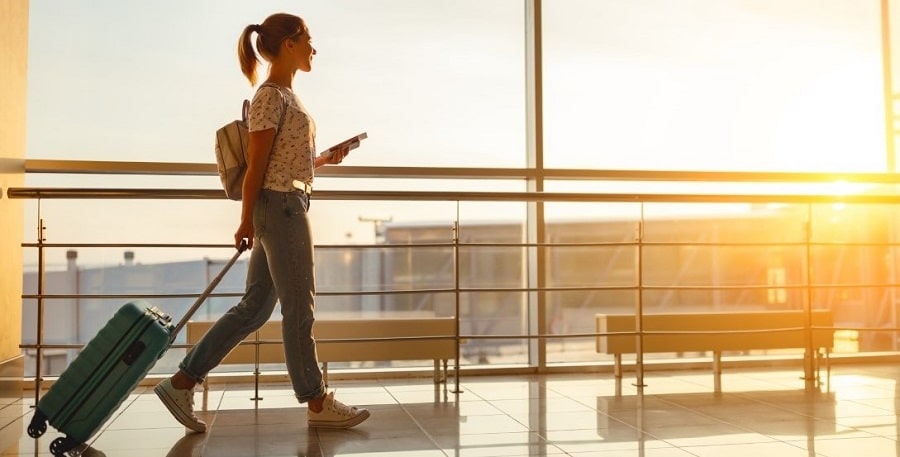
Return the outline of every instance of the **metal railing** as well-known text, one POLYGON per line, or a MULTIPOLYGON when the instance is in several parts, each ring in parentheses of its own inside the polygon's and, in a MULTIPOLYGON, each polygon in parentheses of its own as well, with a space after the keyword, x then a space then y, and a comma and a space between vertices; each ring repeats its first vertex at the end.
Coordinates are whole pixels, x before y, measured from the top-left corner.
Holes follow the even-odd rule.
MULTIPOLYGON (((666 333, 645 331, 639 318, 645 314, 643 298, 645 292, 655 290, 753 288, 773 289, 773 285, 646 285, 640 273, 645 270, 642 255, 644 248, 658 246, 771 246, 778 243, 654 242, 643 239, 644 205, 658 203, 721 203, 786 204, 806 206, 807 221, 812 219, 813 205, 837 203, 849 205, 897 205, 900 196, 889 194, 864 195, 790 194, 749 193, 745 194, 708 193, 704 194, 659 193, 511 192, 450 192, 321 190, 314 193, 317 200, 386 201, 429 201, 460 202, 512 202, 530 204, 561 202, 596 203, 629 203, 641 206, 640 219, 634 241, 594 243, 461 243, 456 229, 450 243, 432 243, 427 247, 445 247, 453 251, 453 286, 449 288, 388 291, 331 292, 335 295, 399 294, 408 293, 453 293, 455 298, 457 357, 454 370, 458 390, 460 364, 459 355, 460 342, 470 340, 512 339, 545 342, 551 339, 584 338, 617 335, 633 335, 639 340, 648 335, 666 333), (510 292, 536 295, 536 299, 529 299, 529 309, 548 306, 543 294, 550 292, 615 290, 634 291, 637 298, 634 312, 637 317, 635 332, 613 333, 590 332, 551 334, 541 331, 524 334, 462 334, 460 330, 460 295, 466 293, 493 292, 510 292), (538 250, 561 247, 584 247, 613 246, 637 249, 637 284, 624 286, 540 287, 463 287, 460 282, 459 250, 498 247, 538 250)), ((532 169, 456 169, 353 167, 339 167, 321 175, 336 177, 380 177, 450 179, 472 178, 493 179, 590 180, 743 183, 799 182, 831 182, 836 179, 853 182, 900 184, 900 176, 889 174, 749 173, 544 170, 539 177, 532 169)), ((144 199, 217 200, 223 197, 222 191, 206 189, 61 188, 45 187, 23 187, 7 189, 8 198, 41 200, 50 199, 144 199)), ((36 173, 67 173, 197 175, 215 174, 215 168, 206 164, 183 164, 149 165, 145 163, 26 161, 26 171, 36 173)), ((43 350, 52 348, 71 349, 81 345, 45 344, 43 330, 43 300, 88 296, 83 295, 47 294, 42 285, 44 250, 49 248, 76 247, 176 247, 189 245, 158 243, 127 244, 79 243, 46 243, 43 232, 45 226, 38 212, 38 242, 23 244, 23 248, 37 248, 39 260, 38 290, 36 294, 24 294, 23 299, 37 300, 37 344, 23 344, 22 348, 35 349, 37 358, 35 386, 39 392, 42 379, 40 358, 43 350)), ((813 284, 808 274, 805 282, 777 285, 778 289, 798 289, 805 292, 804 310, 811 314, 813 290, 832 287, 900 287, 895 281, 861 284, 813 284)), ((875 245, 890 249, 897 247, 896 243, 851 243, 814 241, 808 234, 805 240, 792 244, 806 248, 808 269, 810 248, 817 245, 875 245)), ((834 327, 829 330, 882 331, 900 331, 895 325, 890 327, 834 327)), ((643 385, 643 352, 639 349, 636 355, 637 386, 643 385)), ((147 298, 165 298, 192 296, 188 294, 145 294, 147 298)), ((776 329, 777 331, 816 330, 810 322, 803 328, 776 329)), ((224 247, 219 244, 193 245, 189 247, 224 247)), ((115 298, 119 295, 88 295, 99 298, 115 298)), ((410 249, 422 248, 417 245, 398 245, 410 249)), ((541 322, 538 328, 547 329, 546 322, 541 322)), ((379 249, 396 246, 372 245, 379 249)), ((366 247, 352 245, 353 250, 366 247)), ((806 351, 812 352, 811 342, 806 351)))

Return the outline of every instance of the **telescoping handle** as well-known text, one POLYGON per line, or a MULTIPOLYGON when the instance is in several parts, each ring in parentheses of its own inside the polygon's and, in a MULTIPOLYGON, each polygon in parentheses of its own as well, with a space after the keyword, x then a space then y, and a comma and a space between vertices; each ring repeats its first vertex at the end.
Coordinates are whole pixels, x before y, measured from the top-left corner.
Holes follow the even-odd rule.
POLYGON ((237 251, 220 272, 210 283, 204 291, 198 298, 184 316, 177 324, 171 334, 170 338, 173 342, 176 336, 200 307, 213 291, 240 256, 248 247, 246 240, 242 240, 240 245, 237 251))

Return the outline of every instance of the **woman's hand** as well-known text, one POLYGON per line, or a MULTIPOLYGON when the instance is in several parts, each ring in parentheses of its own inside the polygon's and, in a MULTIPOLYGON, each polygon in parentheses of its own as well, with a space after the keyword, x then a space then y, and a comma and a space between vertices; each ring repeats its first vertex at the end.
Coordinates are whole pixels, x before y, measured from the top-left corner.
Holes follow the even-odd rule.
POLYGON ((351 146, 358 146, 358 144, 349 143, 344 145, 339 145, 331 149, 331 154, 323 154, 316 157, 315 165, 317 167, 328 164, 335 165, 340 164, 349 153, 351 149, 351 146))
POLYGON ((328 157, 326 163, 333 164, 340 164, 343 160, 350 152, 350 145, 341 145, 333 150, 332 154, 328 157))
POLYGON ((240 249, 242 241, 246 240, 246 246, 248 250, 253 248, 254 230, 252 220, 242 218, 241 222, 234 236, 236 249, 240 249))

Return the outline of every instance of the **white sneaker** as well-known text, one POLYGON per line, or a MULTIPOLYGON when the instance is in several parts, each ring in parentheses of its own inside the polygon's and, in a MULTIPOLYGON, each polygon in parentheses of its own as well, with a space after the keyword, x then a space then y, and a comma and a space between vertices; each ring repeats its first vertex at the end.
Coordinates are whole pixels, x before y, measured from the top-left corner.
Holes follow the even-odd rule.
POLYGON ((326 396, 323 403, 323 410, 317 413, 308 408, 307 413, 308 426, 315 427, 345 429, 353 427, 365 421, 370 415, 367 409, 348 406, 334 399, 334 392, 330 392, 326 396))
POLYGON ((170 378, 167 378, 154 387, 154 391, 163 403, 178 421, 186 427, 196 432, 203 433, 207 431, 207 425, 194 414, 194 394, 193 389, 178 389, 173 386, 170 378))

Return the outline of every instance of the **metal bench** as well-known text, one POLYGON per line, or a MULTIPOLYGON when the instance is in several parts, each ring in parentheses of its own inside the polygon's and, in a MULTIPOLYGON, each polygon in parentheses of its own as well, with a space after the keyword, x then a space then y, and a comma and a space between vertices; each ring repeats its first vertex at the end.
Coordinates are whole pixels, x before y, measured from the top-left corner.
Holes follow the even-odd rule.
MULTIPOLYGON (((328 362, 417 360, 434 360, 434 383, 446 381, 448 360, 456 358, 455 318, 401 318, 397 319, 317 319, 312 330, 316 341, 318 359, 322 366, 324 382, 328 386, 328 362), (425 337, 422 339, 405 339, 392 340, 388 338, 407 338, 425 337)), ((251 364, 255 365, 254 376, 258 399, 259 364, 285 363, 280 321, 269 321, 258 331, 247 338, 224 358, 220 365, 251 364)), ((187 344, 196 344, 214 322, 192 322, 186 325, 187 344)), ((203 402, 205 410, 208 394, 208 378, 203 384, 203 402)))
MULTIPOLYGON (((641 347, 644 353, 713 352, 713 369, 717 390, 720 385, 722 368, 721 359, 723 351, 735 351, 806 348, 811 344, 816 353, 814 359, 817 373, 824 352, 826 363, 834 343, 833 318, 831 310, 812 310, 812 327, 809 336, 805 329, 808 323, 807 313, 803 311, 717 312, 703 313, 645 314, 642 320, 643 334, 641 347)), ((633 333, 629 335, 602 335, 597 337, 596 352, 614 355, 615 361, 614 373, 617 378, 622 378, 622 354, 635 354, 637 349, 635 316, 630 314, 596 314, 597 333, 633 333)))

